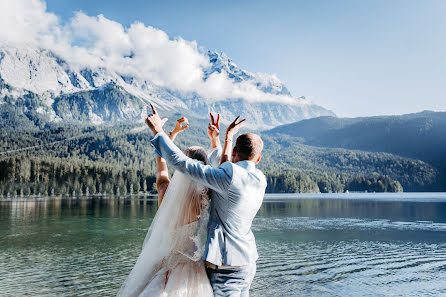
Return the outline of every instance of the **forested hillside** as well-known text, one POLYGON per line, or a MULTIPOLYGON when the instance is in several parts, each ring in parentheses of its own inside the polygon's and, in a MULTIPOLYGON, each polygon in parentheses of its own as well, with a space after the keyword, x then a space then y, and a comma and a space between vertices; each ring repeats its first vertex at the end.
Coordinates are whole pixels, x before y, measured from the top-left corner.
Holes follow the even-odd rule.
POLYGON ((418 113, 395 116, 383 116, 352 118, 321 117, 299 121, 295 123, 279 126, 265 133, 271 135, 284 134, 298 138, 300 142, 310 145, 326 147, 338 147, 378 152, 386 152, 427 161, 437 161, 446 159, 446 112, 437 112, 425 111, 418 113))
MULTIPOLYGON (((0 145, 0 194, 11 196, 33 194, 61 194, 70 195, 106 193, 119 195, 133 193, 154 191, 155 163, 150 142, 150 133, 142 123, 136 124, 107 126, 103 125, 98 126, 46 125, 43 129, 22 127, 3 129, 1 135, 3 141, 0 145)), ((433 167, 422 161, 400 157, 387 153, 376 153, 338 148, 321 148, 305 145, 290 136, 264 134, 265 149, 263 158, 259 166, 267 174, 268 184, 267 192, 318 192, 375 191, 428 190, 436 186, 438 171, 433 167)), ((178 136, 176 142, 183 149, 189 146, 198 144, 207 147, 208 143, 205 128, 207 122, 200 119, 190 118, 191 128, 178 136)), ((174 121, 170 119, 165 130, 171 129, 174 121)))
POLYGON ((149 174, 143 170, 121 166, 111 165, 101 162, 95 162, 82 160, 75 158, 67 158, 67 159, 48 157, 42 157, 38 158, 34 157, 21 156, 2 159, 0 163, 0 192, 5 196, 48 195, 67 195, 74 196, 79 195, 100 194, 100 193, 121 195, 132 194, 142 192, 147 193, 157 191, 152 187, 155 180, 153 174, 149 174))
MULTIPOLYGON (((396 116, 384 116, 353 118, 319 117, 277 127, 264 133, 273 136, 286 135, 291 137, 294 141, 323 149, 328 148, 337 148, 354 149, 372 152, 385 152, 415 160, 421 160, 433 167, 437 173, 435 181, 432 185, 424 188, 426 190, 446 191, 446 112, 437 112, 426 111, 418 113, 396 116)), ((406 177, 413 177, 414 171, 408 169, 406 177)), ((420 190, 416 187, 407 186, 404 190, 420 190)), ((407 184, 403 181, 398 179, 403 184, 407 184)))

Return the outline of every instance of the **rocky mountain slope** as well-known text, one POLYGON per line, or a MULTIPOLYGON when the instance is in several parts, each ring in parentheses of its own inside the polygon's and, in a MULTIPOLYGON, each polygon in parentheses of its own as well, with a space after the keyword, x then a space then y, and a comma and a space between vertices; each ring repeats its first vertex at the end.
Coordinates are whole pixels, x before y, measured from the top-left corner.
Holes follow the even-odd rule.
POLYGON ((210 101, 194 93, 186 94, 157 85, 140 77, 122 75, 104 68, 95 69, 85 68, 80 69, 57 56, 52 51, 24 45, 20 47, 0 44, 0 106, 2 113, 9 112, 34 122, 39 121, 57 122, 62 120, 76 122, 88 122, 96 124, 113 121, 141 121, 144 116, 147 103, 152 102, 167 115, 178 112, 204 118, 210 111, 224 113, 228 119, 241 114, 249 119, 252 128, 268 128, 298 120, 327 115, 335 116, 332 112, 310 102, 304 97, 293 97, 281 81, 272 75, 249 72, 240 68, 223 53, 207 51, 210 66, 203 70, 203 81, 214 73, 225 73, 235 83, 250 82, 263 95, 287 95, 293 100, 286 103, 259 100, 253 103, 241 98, 229 98, 218 101, 210 101))

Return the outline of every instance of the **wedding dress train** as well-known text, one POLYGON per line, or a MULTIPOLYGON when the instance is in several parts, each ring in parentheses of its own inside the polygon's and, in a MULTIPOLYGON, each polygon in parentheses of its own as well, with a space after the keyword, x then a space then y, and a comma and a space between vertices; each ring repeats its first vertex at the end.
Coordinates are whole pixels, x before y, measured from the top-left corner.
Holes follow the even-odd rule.
POLYGON ((119 291, 118 296, 130 296, 209 297, 213 296, 212 288, 208 279, 202 258, 207 232, 207 225, 209 217, 209 193, 208 189, 194 182, 177 170, 172 178, 160 207, 149 229, 141 252, 133 269, 119 291))

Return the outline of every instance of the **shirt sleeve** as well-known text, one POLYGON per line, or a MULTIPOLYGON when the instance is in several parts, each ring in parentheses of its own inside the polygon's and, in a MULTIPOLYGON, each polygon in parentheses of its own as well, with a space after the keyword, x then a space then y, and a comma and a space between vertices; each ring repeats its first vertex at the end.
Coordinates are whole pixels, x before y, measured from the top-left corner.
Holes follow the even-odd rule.
POLYGON ((227 162, 218 168, 214 168, 209 165, 205 165, 198 161, 188 157, 174 144, 164 132, 156 134, 152 139, 151 142, 155 149, 156 154, 163 158, 173 167, 197 182, 207 187, 220 193, 224 194, 229 187, 232 181, 232 168, 231 163, 227 162))
POLYGON ((208 160, 208 164, 215 168, 219 167, 222 153, 222 148, 223 147, 219 146, 215 148, 210 148, 207 152, 208 160))

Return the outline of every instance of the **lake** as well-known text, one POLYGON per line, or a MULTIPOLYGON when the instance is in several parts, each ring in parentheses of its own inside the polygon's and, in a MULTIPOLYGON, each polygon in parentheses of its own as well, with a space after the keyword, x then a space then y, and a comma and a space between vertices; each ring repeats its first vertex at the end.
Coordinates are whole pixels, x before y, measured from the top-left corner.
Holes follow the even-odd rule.
MULTIPOLYGON (((260 257, 257 264, 257 272, 251 291, 252 296, 446 296, 446 193, 351 193, 347 194, 299 194, 267 195, 253 225, 260 257)), ((123 199, 102 197, 88 198, 30 198, 18 200, 0 200, 0 296, 114 296, 135 262, 148 228, 157 210, 157 202, 151 197, 136 197, 123 199)))

